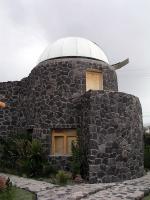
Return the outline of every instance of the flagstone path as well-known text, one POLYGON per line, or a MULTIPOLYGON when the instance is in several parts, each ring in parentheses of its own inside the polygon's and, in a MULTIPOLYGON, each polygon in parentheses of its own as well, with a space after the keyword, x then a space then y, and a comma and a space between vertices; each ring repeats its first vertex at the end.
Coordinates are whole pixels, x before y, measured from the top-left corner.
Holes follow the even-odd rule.
POLYGON ((144 176, 140 178, 117 183, 110 183, 88 184, 69 185, 61 187, 50 183, 49 183, 26 178, 19 177, 17 176, 0 173, 0 176, 4 176, 9 177, 11 181, 14 185, 18 187, 35 193, 37 197, 38 200, 92 200, 129 200, 129 199, 138 200, 143 199, 144 196, 150 193, 150 173, 148 173, 144 176))

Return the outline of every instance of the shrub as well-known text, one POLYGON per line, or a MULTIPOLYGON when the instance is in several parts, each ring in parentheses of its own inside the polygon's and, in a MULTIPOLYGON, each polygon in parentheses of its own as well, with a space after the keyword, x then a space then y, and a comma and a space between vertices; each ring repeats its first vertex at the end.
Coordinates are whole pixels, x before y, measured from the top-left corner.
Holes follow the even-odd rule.
POLYGON ((26 172, 28 176, 40 176, 38 175, 42 174, 43 165, 44 159, 44 154, 42 150, 42 146, 40 142, 37 140, 33 140, 33 141, 29 143, 28 150, 27 158, 28 159, 24 160, 24 164, 23 166, 24 168, 24 172, 26 172))
MULTIPOLYGON (((20 154, 17 160, 16 159, 16 164, 18 168, 18 170, 21 174, 25 174, 30 177, 36 177, 42 175, 43 167, 44 163, 46 160, 44 153, 42 149, 42 147, 41 143, 37 140, 32 140, 32 142, 28 141, 25 148, 25 154, 21 153, 20 154)), ((22 146, 24 146, 23 144, 22 142, 22 146)))
POLYGON ((148 146, 150 146, 150 135, 148 134, 144 134, 144 141, 145 147, 148 146))
POLYGON ((15 169, 16 167, 16 163, 18 159, 26 159, 27 152, 28 148, 28 144, 30 141, 27 135, 23 133, 24 134, 14 134, 12 138, 12 136, 7 138, 0 137, 0 163, 2 168, 15 169))
POLYGON ((144 166, 146 169, 150 169, 150 135, 144 134, 144 166))
POLYGON ((8 168, 12 169, 15 168, 16 156, 16 149, 14 143, 14 142, 11 138, 7 139, 3 139, 5 138, 0 137, 0 166, 3 168, 8 168))
POLYGON ((48 173, 53 173, 55 170, 52 169, 48 163, 47 159, 41 145, 40 141, 36 140, 30 140, 23 135, 24 136, 18 135, 17 135, 13 138, 14 139, 10 138, 5 139, 1 138, 0 159, 0 165, 3 171, 7 172, 9 171, 16 174, 22 175, 22 174, 29 177, 36 177, 44 175, 42 174, 48 175, 48 173))
POLYGON ((80 155, 81 157, 80 152, 78 141, 77 142, 73 142, 72 145, 72 155, 71 166, 71 170, 74 178, 75 176, 80 174, 80 169, 81 167, 80 158, 81 160, 80 155))
POLYGON ((56 175, 57 173, 57 172, 56 168, 55 168, 47 162, 43 164, 43 168, 42 175, 46 177, 48 177, 52 175, 56 175))
POLYGON ((150 169, 150 146, 146 146, 148 147, 145 147, 144 152, 144 166, 146 169, 150 169))
POLYGON ((58 173, 56 175, 56 183, 62 185, 68 184, 67 183, 70 178, 71 179, 70 175, 66 172, 62 170, 58 171, 58 173))

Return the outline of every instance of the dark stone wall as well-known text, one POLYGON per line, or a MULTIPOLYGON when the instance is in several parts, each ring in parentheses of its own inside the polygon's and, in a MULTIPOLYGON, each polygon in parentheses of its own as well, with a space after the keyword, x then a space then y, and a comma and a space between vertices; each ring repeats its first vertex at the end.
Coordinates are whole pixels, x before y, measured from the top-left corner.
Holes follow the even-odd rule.
POLYGON ((21 132, 29 129, 33 129, 33 138, 36 134, 39 135, 39 129, 41 136, 37 136, 42 140, 43 145, 46 149, 50 149, 49 145, 43 137, 45 137, 45 129, 47 132, 47 138, 50 133, 49 130, 53 128, 75 128, 79 127, 79 119, 80 117, 76 109, 76 99, 80 98, 80 95, 84 94, 86 90, 86 82, 85 78, 87 70, 92 69, 101 70, 103 73, 103 85, 105 90, 112 90, 117 91, 118 89, 116 72, 114 71, 112 67, 105 63, 104 62, 86 58, 61 58, 59 59, 53 59, 43 62, 38 65, 33 69, 28 77, 23 79, 20 81, 0 83, 0 97, 3 96, 2 100, 7 103, 7 108, 0 111, 0 135, 4 135, 8 134, 8 131, 13 132, 21 132))
POLYGON ((82 151, 86 153, 84 163, 87 163, 88 169, 87 167, 88 172, 86 175, 89 179, 89 183, 102 182, 110 182, 119 181, 136 178, 142 176, 144 171, 143 166, 143 130, 142 115, 141 106, 139 101, 137 97, 127 94, 118 92, 98 91, 90 91, 82 96, 81 103, 81 134, 80 139, 82 151))
POLYGON ((25 78, 20 81, 8 82, 4 82, 0 83, 0 100, 6 103, 6 108, 2 109, 0 109, 0 136, 6 136, 9 134, 22 132, 27 129, 30 128, 27 123, 27 114, 28 106, 26 102, 28 97, 27 96, 27 92, 28 78, 25 78))
POLYGON ((87 69, 98 69, 103 71, 104 89, 109 90, 118 90, 116 72, 107 64, 103 62, 89 59, 81 58, 64 58, 62 59, 55 59, 42 62, 37 67, 33 69, 28 79, 27 91, 26 98, 27 96, 26 102, 28 106, 28 110, 26 111, 27 121, 27 125, 33 125, 40 128, 51 128, 49 127, 58 128, 73 128, 78 126, 77 122, 78 114, 76 111, 74 103, 74 99, 85 93, 86 90, 85 75, 87 69))
POLYGON ((19 120, 18 111, 19 98, 20 86, 20 82, 14 81, 16 82, 4 82, 0 83, 0 100, 6 103, 6 108, 4 109, 0 109, 0 135, 5 136, 7 135, 14 130, 15 126, 17 125, 19 120))

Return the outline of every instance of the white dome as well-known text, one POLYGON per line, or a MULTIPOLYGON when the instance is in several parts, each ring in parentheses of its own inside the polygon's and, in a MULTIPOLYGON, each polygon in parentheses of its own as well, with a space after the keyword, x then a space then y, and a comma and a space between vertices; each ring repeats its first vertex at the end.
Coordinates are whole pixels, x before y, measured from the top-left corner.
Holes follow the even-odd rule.
POLYGON ((89 40, 83 38, 77 37, 66 37, 68 38, 63 38, 56 41, 47 47, 44 51, 40 57, 38 61, 39 63, 46 60, 54 58, 63 57, 70 57, 74 56, 81 57, 85 57, 97 59, 105 62, 108 63, 108 60, 106 56, 99 46, 97 45, 93 42, 89 40))

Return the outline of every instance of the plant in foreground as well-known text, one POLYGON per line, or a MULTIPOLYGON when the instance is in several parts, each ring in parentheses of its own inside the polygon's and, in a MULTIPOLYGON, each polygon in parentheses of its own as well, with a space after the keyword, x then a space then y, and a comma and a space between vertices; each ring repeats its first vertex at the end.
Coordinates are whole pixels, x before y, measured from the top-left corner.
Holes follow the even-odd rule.
POLYGON ((80 175, 81 162, 80 161, 81 157, 80 159, 80 150, 79 146, 78 141, 76 142, 72 142, 72 156, 71 165, 71 169, 73 176, 74 179, 77 175, 80 175))
POLYGON ((67 183, 71 178, 70 174, 62 170, 58 171, 58 173, 56 175, 56 183, 61 184, 59 185, 63 185, 67 184, 67 183))
POLYGON ((48 162, 44 152, 42 148, 42 146, 41 142, 35 139, 31 140, 30 140, 25 136, 20 134, 13 138, 12 137, 4 139, 0 137, 0 144, 1 142, 0 149, 0 164, 2 171, 7 171, 6 169, 10 170, 10 172, 17 174, 26 176, 31 177, 46 176, 50 175, 54 171, 48 162))

